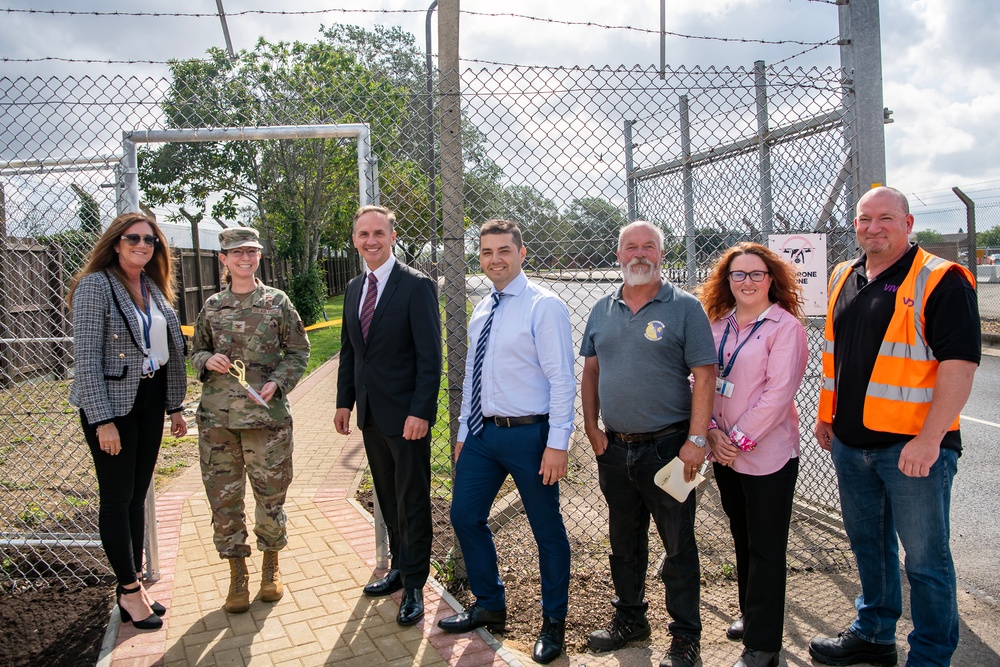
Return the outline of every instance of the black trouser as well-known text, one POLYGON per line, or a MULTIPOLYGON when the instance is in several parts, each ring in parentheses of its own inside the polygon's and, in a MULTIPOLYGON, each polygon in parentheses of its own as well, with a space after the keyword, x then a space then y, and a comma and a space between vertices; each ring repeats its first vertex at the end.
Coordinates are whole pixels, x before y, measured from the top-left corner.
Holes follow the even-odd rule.
POLYGON ((728 517, 735 547, 740 610, 744 617, 745 632, 743 642, 747 648, 771 652, 780 650, 782 641, 786 580, 786 555, 793 496, 800 459, 792 457, 778 472, 760 476, 742 474, 718 463, 714 464, 714 473, 724 510, 728 517))
POLYGON ((649 557, 648 535, 650 518, 654 521, 663 545, 665 556, 660 575, 665 587, 666 608, 672 619, 668 626, 672 635, 682 635, 699 641, 702 630, 700 614, 700 565, 694 530, 695 494, 691 493, 681 504, 654 483, 655 473, 678 454, 686 439, 686 430, 642 442, 627 443, 611 433, 606 451, 597 457, 600 486, 609 507, 610 567, 616 598, 611 602, 620 618, 630 626, 646 616, 645 584, 649 557))
POLYGON ((361 429, 375 489, 388 533, 392 560, 391 568, 400 570, 405 588, 422 588, 428 578, 433 534, 430 498, 430 433, 418 440, 407 440, 400 436, 385 436, 373 421, 370 408, 366 416, 367 422, 361 429))
POLYGON ((95 427, 91 426, 81 409, 81 424, 94 461, 100 496, 99 527, 102 544, 119 585, 128 585, 137 581, 137 573, 141 572, 144 540, 145 499, 154 470, 163 433, 166 395, 166 369, 161 369, 151 378, 140 380, 135 400, 130 413, 114 419, 121 441, 121 452, 113 456, 101 450, 95 427))

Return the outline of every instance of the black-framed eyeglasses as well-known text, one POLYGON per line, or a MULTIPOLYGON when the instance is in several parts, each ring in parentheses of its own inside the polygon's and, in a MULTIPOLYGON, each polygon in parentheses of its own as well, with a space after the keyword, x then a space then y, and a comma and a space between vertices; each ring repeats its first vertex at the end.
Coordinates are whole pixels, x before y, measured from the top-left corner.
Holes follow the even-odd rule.
POLYGON ((126 241, 131 246, 139 245, 138 244, 140 240, 144 241, 147 246, 154 246, 158 244, 159 240, 157 236, 153 235, 126 234, 121 236, 120 239, 126 241))
POLYGON ((761 282, 769 275, 769 271, 753 271, 749 272, 739 271, 730 271, 729 276, 732 281, 737 283, 745 281, 748 276, 753 282, 757 283, 761 282))

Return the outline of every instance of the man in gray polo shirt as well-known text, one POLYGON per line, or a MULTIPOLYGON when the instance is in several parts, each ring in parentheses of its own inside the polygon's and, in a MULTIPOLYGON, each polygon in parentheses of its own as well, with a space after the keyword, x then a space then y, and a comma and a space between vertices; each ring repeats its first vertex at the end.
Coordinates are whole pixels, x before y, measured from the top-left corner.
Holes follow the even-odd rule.
POLYGON ((648 531, 650 515, 655 522, 666 554, 661 576, 665 585, 672 643, 660 667, 692 667, 700 662, 700 567, 694 532, 695 501, 693 493, 681 504, 654 484, 654 474, 677 455, 684 463, 685 478, 690 481, 705 459, 704 446, 714 398, 716 352, 708 318, 696 298, 662 279, 663 234, 649 222, 637 221, 621 229, 617 254, 623 273, 623 286, 597 301, 590 314, 579 352, 585 359, 582 383, 582 401, 585 431, 597 456, 600 485, 609 507, 610 563, 616 598, 611 601, 616 611, 607 628, 591 632, 587 644, 594 651, 614 650, 650 635, 644 582, 648 565, 648 531), (599 414, 607 431, 598 427, 599 414), (693 373, 693 391, 688 378, 693 373))

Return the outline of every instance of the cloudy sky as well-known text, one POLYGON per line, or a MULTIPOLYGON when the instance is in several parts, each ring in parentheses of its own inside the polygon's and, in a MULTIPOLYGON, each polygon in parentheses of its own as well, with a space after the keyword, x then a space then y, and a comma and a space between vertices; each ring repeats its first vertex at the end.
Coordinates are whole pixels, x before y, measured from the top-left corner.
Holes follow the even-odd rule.
MULTIPOLYGON (((887 181, 929 205, 954 206, 951 186, 962 186, 985 205, 1000 203, 1000 5, 996 0, 880 0, 885 107, 892 109, 894 122, 886 127, 887 181)), ((201 57, 209 46, 226 46, 218 17, 123 17, 9 12, 5 9, 28 9, 84 12, 215 13, 217 4, 211 0, 146 0, 140 3, 119 0, 0 0, 0 77, 84 75, 167 75, 164 65, 86 64, 57 61, 15 62, 20 59, 160 60, 201 57)), ((502 3, 481 0, 462 0, 461 53, 464 59, 539 65, 651 66, 659 64, 659 36, 641 31, 571 25, 490 14, 509 13, 549 19, 656 30, 659 26, 658 0, 506 0, 502 3)), ((837 7, 829 0, 667 0, 667 31, 695 36, 808 43, 827 41, 838 34, 837 7)), ((417 43, 423 46, 425 3, 411 0, 351 0, 311 1, 224 0, 234 49, 251 48, 259 35, 271 40, 314 40, 322 23, 398 24, 417 36, 417 43), (314 12, 302 15, 239 15, 249 10, 273 10, 278 7, 284 12, 314 12), (411 13, 372 12, 373 8, 418 11, 411 13)), ((804 51, 808 46, 668 37, 667 66, 750 66, 760 58, 771 64, 804 51)), ((789 65, 826 67, 839 65, 839 47, 823 46, 790 60, 789 65)))

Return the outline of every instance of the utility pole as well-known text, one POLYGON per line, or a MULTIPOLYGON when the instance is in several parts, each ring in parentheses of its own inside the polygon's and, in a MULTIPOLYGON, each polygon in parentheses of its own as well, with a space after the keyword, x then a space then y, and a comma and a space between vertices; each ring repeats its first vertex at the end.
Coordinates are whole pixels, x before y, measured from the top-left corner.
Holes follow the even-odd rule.
POLYGON ((443 238, 446 339, 448 354, 448 384, 449 418, 452 449, 458 432, 467 345, 466 312, 466 277, 461 106, 461 87, 459 63, 459 30, 460 0, 440 0, 438 4, 439 82, 439 120, 441 156, 441 205, 443 238))
POLYGON ((887 111, 884 106, 883 93, 879 6, 878 0, 849 0, 838 7, 841 44, 841 63, 846 80, 844 85, 846 116, 845 121, 850 132, 848 139, 854 169, 850 171, 856 176, 848 182, 849 210, 853 209, 860 197, 870 189, 886 183, 885 146, 884 124, 886 123, 887 111))

